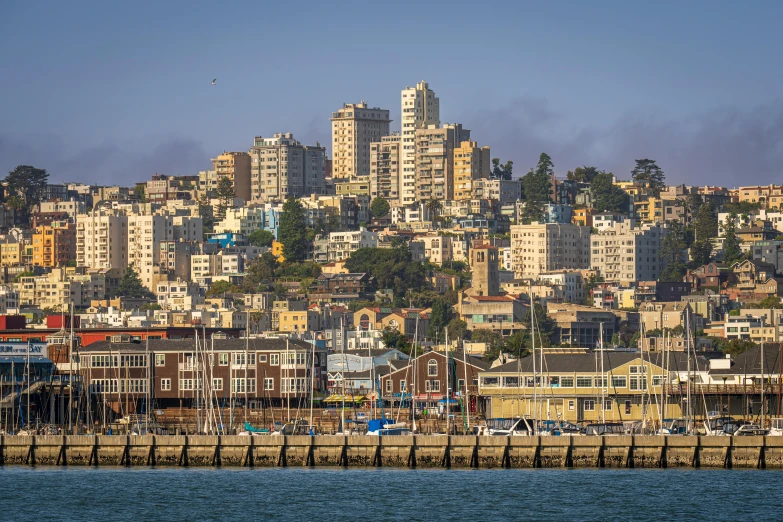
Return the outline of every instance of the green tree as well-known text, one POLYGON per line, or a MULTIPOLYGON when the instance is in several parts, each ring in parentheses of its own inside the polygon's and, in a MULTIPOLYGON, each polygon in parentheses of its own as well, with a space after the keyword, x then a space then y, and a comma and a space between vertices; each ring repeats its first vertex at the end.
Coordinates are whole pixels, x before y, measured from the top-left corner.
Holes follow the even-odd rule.
POLYGON ((433 221, 437 220, 437 218, 442 210, 442 204, 441 200, 435 197, 432 197, 425 202, 425 207, 428 211, 433 221))
POLYGON ((631 172, 633 181, 638 182, 645 182, 655 196, 659 196, 661 191, 665 186, 665 178, 663 170, 658 166, 654 160, 646 159, 637 159, 635 168, 631 172))
POLYGON ((21 197, 14 195, 7 198, 6 203, 8 207, 13 209, 18 212, 21 212, 25 207, 25 201, 21 197))
POLYGON ((723 257, 726 264, 731 265, 744 258, 739 245, 739 241, 736 236, 736 214, 731 213, 727 216, 724 228, 723 257))
POLYGON ((669 282, 676 282, 681 281, 686 272, 687 268, 683 259, 683 253, 687 247, 683 227, 681 223, 673 221, 669 223, 668 232, 661 243, 660 254, 664 268, 659 279, 660 281, 669 282))
POLYGON ((142 283, 137 272, 131 264, 126 269, 121 279, 120 284, 115 295, 123 297, 142 298, 147 298, 154 299, 155 297, 142 283))
POLYGON ((219 201, 215 212, 217 221, 225 218, 226 210, 233 207, 234 199, 236 195, 234 185, 231 179, 227 176, 223 176, 218 180, 216 194, 219 201))
POLYGON ((443 340, 444 334, 444 329, 450 322, 453 316, 453 308, 443 298, 438 298, 432 305, 432 310, 430 314, 430 320, 428 336, 432 339, 438 338, 443 340))
POLYGON ((762 309, 783 309, 783 303, 779 297, 772 295, 766 297, 757 303, 747 303, 745 308, 762 309))
POLYGON ((239 292, 241 289, 237 286, 233 284, 228 281, 216 281, 211 284, 210 288, 206 291, 206 297, 217 297, 225 295, 225 294, 239 292))
POLYGON ((741 339, 735 339, 713 338, 713 345, 720 351, 724 353, 729 354, 735 357, 743 353, 756 344, 753 341, 741 339))
POLYGON ((593 176, 590 188, 594 208, 600 212, 626 212, 629 200, 627 193, 613 183, 613 175, 602 171, 593 176))
POLYGON ((392 349, 396 349, 409 355, 411 346, 407 339, 398 329, 388 326, 382 331, 381 338, 386 348, 392 349))
POLYGON ((308 245, 306 237, 306 217, 305 210, 301 202, 298 199, 292 198, 287 200, 283 206, 283 210, 280 219, 278 233, 278 240, 283 243, 283 255, 286 261, 294 262, 305 260, 308 249, 308 245))
POLYGON ((545 153, 541 153, 538 164, 535 169, 531 169, 522 179, 522 183, 525 205, 521 219, 524 224, 528 224, 534 221, 541 221, 544 206, 551 201, 550 195, 551 191, 551 179, 554 174, 553 163, 550 157, 545 153))
POLYGON ((496 179, 505 180, 509 181, 512 179, 513 169, 513 161, 508 160, 505 164, 501 165, 499 158, 492 158, 492 177, 496 179))
POLYGON ((695 241, 691 246, 690 254, 694 269, 709 263, 712 257, 712 251, 713 249, 712 244, 708 239, 703 241, 695 241))
POLYGON ((273 242, 275 238, 273 233, 269 231, 263 229, 259 229, 252 232, 248 237, 248 242, 252 245, 260 247, 271 247, 273 242))
POLYGON ((595 167, 591 166, 576 167, 573 171, 567 171, 567 179, 573 181, 591 184, 596 176, 604 172, 599 170, 595 167))
POLYGON ((146 194, 146 183, 137 183, 134 188, 134 194, 139 203, 147 203, 148 201, 146 194))
POLYGON ((256 292, 261 284, 268 285, 274 278, 276 269, 278 264, 276 258, 269 251, 251 261, 246 265, 245 276, 243 283, 243 289, 248 292, 256 292))
POLYGON ((695 214, 694 221, 694 241, 704 241, 718 237, 718 222, 717 213, 712 203, 707 203, 699 207, 695 214))
POLYGON ((19 165, 9 172, 4 181, 7 186, 8 195, 19 197, 24 202, 24 206, 20 209, 27 215, 32 211, 32 207, 39 204, 45 195, 48 182, 49 174, 45 169, 41 169, 28 165, 19 165))
POLYGON ((457 317, 452 318, 447 327, 449 339, 458 340, 465 339, 470 333, 467 327, 467 323, 457 317))
POLYGON ((426 276, 426 271, 422 263, 413 262, 410 249, 406 246, 395 248, 361 248, 351 254, 345 265, 346 269, 353 273, 369 273, 374 277, 379 289, 391 289, 393 293, 395 306, 408 306, 408 289, 415 289, 419 291, 432 287, 426 276))
POLYGON ((382 218, 389 214, 390 209, 390 205, 384 198, 379 196, 373 199, 370 205, 371 212, 376 219, 382 218))

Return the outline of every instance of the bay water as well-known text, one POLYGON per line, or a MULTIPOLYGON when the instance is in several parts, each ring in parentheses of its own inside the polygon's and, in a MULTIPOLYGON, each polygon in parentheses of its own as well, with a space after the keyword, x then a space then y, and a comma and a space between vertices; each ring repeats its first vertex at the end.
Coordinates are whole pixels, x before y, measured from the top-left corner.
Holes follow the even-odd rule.
POLYGON ((636 520, 783 520, 783 471, 684 469, 626 469, 436 470, 306 468, 218 469, 184 468, 160 469, 21 467, 0 467, 0 520, 322 520, 562 520, 636 520))

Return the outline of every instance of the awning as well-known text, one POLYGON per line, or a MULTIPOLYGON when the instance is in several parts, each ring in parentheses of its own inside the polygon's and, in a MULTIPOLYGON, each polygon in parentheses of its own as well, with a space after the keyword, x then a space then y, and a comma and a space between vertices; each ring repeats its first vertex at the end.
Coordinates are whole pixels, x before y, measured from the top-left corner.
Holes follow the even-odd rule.
MULTIPOLYGON (((458 404, 459 402, 458 400, 454 399, 449 399, 449 404, 458 404)), ((446 399, 441 399, 443 400, 438 401, 438 404, 444 404, 446 403, 446 399)))

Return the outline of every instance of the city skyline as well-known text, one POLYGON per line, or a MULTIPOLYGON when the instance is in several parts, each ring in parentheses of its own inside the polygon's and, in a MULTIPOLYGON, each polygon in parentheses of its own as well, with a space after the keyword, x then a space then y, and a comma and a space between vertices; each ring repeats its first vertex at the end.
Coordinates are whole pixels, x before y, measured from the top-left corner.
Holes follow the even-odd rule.
POLYGON ((592 164, 627 179, 635 158, 654 157, 672 182, 736 185, 740 175, 760 184, 774 182, 783 156, 783 114, 778 93, 783 76, 772 64, 782 37, 773 29, 782 7, 770 2, 741 7, 723 3, 697 3, 653 9, 608 2, 597 7, 574 4, 555 6, 496 4, 468 10, 468 4, 428 5, 412 17, 402 16, 408 3, 399 2, 399 12, 349 4, 300 4, 295 17, 282 6, 235 5, 218 13, 205 5, 138 7, 132 12, 98 4, 90 8, 50 4, 44 9, 19 3, 0 7, 2 47, 12 50, 0 57, 0 69, 8 79, 0 127, 0 168, 7 172, 20 162, 48 169, 54 181, 128 183, 148 179, 154 172, 191 175, 210 167, 210 159, 224 150, 249 151, 254 136, 290 132, 303 144, 330 147, 330 115, 344 104, 361 102, 390 111, 391 130, 400 130, 400 91, 425 79, 441 99, 441 123, 462 123, 480 145, 492 148, 492 156, 515 161, 515 178, 526 173, 544 150, 552 156, 558 177, 579 165, 592 164), (450 47, 448 34, 465 35, 450 47), (217 27, 231 27, 228 39, 217 27), (33 29, 22 22, 36 17, 33 29))

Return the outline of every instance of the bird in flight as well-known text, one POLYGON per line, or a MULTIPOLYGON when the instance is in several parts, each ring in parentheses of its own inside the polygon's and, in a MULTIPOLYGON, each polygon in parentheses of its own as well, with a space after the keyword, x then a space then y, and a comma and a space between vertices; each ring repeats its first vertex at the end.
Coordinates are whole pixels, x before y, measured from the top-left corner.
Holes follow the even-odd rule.
POLYGON ((217 84, 216 83, 216 79, 213 79, 211 83, 213 85, 217 84))

